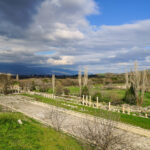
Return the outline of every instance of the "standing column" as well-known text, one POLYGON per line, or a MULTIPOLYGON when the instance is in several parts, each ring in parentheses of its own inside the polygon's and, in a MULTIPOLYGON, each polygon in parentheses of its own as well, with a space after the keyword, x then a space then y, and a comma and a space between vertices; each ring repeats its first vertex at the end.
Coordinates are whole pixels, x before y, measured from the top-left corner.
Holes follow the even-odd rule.
POLYGON ((88 105, 88 96, 86 96, 86 105, 88 105))
POLYGON ((98 98, 97 96, 97 101, 96 106, 98 109, 98 98))
POLYGON ((145 117, 148 118, 147 112, 146 114, 145 112, 145 117))
POLYGON ((122 113, 125 113, 125 109, 123 104, 122 109, 122 113))
POLYGON ((111 110, 111 102, 109 102, 109 108, 107 109, 111 110))
POLYGON ((82 100, 83 106, 84 104, 84 94, 82 100))
POLYGON ((52 78, 52 83, 53 95, 55 94, 55 75, 53 73, 52 78))
POLYGON ((128 107, 128 115, 130 115, 130 107, 128 107))
POLYGON ((91 108, 91 96, 89 96, 89 105, 91 108))

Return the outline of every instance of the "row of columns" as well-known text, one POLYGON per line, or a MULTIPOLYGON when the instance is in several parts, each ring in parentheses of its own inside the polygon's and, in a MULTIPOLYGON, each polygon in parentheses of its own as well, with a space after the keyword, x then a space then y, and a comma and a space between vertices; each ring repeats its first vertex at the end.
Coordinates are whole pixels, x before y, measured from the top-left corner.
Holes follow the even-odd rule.
POLYGON ((28 91, 29 94, 33 95, 37 95, 42 96, 46 98, 50 98, 55 99, 57 97, 53 94, 47 94, 43 93, 35 92, 28 91))
MULTIPOLYGON (((96 97, 96 102, 94 103, 92 102, 91 97, 90 95, 89 97, 84 95, 82 97, 82 104, 90 107, 92 106, 98 108, 100 107, 99 99, 100 98, 96 97)), ((125 108, 124 104, 122 107, 122 113, 125 113, 127 110, 127 114, 130 115, 131 114, 131 110, 130 107, 125 108)), ((108 105, 108 109, 110 112, 111 108, 111 102, 109 102, 108 105)), ((145 117, 148 118, 147 112, 146 114, 145 112, 145 117)), ((118 112, 120 112, 119 110, 118 112)))
MULTIPOLYGON (((93 104, 91 96, 87 96, 83 95, 82 98, 81 104, 82 102, 82 104, 87 106, 92 107, 100 108, 99 98, 97 96, 96 98, 96 102, 94 103, 93 104)), ((33 95, 37 95, 45 97, 45 98, 49 98, 56 99, 56 96, 53 94, 47 94, 43 93, 35 92, 28 91, 29 94, 33 95)), ((122 109, 122 113, 125 113, 127 110, 127 114, 130 115, 131 112, 130 107, 128 107, 126 108, 123 104, 122 109)), ((109 102, 108 105, 108 109, 110 112, 111 108, 111 102, 109 102)), ((148 116, 145 112, 145 117, 148 118, 148 116)))
POLYGON ((126 110, 124 106, 123 104, 122 109, 122 113, 126 113, 124 112, 127 111, 128 115, 130 115, 130 111, 131 113, 130 108, 129 106, 126 110))
POLYGON ((98 96, 96 99, 96 103, 93 103, 90 95, 89 97, 84 95, 82 97, 82 104, 85 105, 90 106, 94 106, 92 107, 96 106, 96 108, 99 108, 100 106, 98 99, 98 96))

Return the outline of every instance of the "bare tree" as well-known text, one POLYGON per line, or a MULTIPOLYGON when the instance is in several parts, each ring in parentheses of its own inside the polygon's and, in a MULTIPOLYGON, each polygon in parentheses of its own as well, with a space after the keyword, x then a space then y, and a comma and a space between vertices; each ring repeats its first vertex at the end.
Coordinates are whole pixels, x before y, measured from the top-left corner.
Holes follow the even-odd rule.
POLYGON ((94 118, 94 120, 84 119, 81 124, 81 121, 79 127, 72 129, 75 131, 73 132, 78 132, 80 133, 80 137, 86 140, 97 150, 127 150, 132 149, 131 142, 131 140, 129 141, 124 131, 120 132, 120 130, 116 128, 116 122, 109 120, 94 118))
POLYGON ((82 78, 81 69, 78 73, 78 79, 80 91, 80 95, 81 97, 82 87, 82 78))
POLYGON ((146 82, 146 71, 144 70, 143 72, 139 72, 138 69, 138 67, 137 60, 134 65, 134 71, 131 71, 130 74, 130 81, 132 88, 133 86, 136 101, 137 105, 142 105, 145 91, 146 91, 146 84, 145 86, 146 82))
POLYGON ((53 109, 50 111, 50 115, 49 113, 48 117, 50 120, 53 127, 54 128, 58 131, 60 131, 62 129, 62 125, 63 126, 66 119, 66 118, 65 114, 58 110, 53 109))
POLYGON ((139 104, 142 105, 145 91, 146 91, 146 71, 145 69, 142 73, 142 77, 141 90, 140 99, 139 104))
POLYGON ((130 88, 129 87, 129 79, 128 72, 125 73, 125 79, 126 83, 125 86, 126 84, 126 89, 130 88))
POLYGON ((86 86, 87 86, 88 82, 88 70, 89 69, 85 68, 84 73, 84 80, 83 85, 86 86))
POLYGON ((19 81, 19 75, 17 73, 16 77, 16 81, 19 81))
POLYGON ((8 94, 12 83, 11 74, 1 74, 0 77, 0 84, 2 91, 2 93, 7 94, 8 94))
POLYGON ((20 88, 19 79, 19 75, 17 73, 16 77, 17 85, 17 92, 19 93, 20 92, 20 88))
POLYGON ((55 92, 55 75, 53 73, 52 78, 52 83, 53 95, 55 92))

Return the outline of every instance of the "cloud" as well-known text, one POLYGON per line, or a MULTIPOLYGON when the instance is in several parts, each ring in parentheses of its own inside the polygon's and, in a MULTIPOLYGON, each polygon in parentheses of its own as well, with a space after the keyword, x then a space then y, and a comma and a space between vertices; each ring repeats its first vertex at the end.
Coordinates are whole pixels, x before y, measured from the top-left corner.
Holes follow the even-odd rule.
POLYGON ((18 0, 1 0, 0 3, 0 17, 1 21, 4 21, 13 25, 24 27, 26 27, 32 20, 32 16, 36 14, 37 12, 37 6, 44 0, 20 0, 22 1, 18 0))
POLYGON ((0 18, 2 21, 0 24, 0 62, 19 63, 27 64, 29 66, 38 65, 42 67, 48 67, 57 66, 63 68, 78 70, 80 68, 84 68, 84 66, 88 66, 90 72, 120 72, 130 68, 135 60, 138 60, 140 66, 148 67, 150 53, 148 48, 150 45, 150 20, 142 20, 128 24, 118 25, 116 26, 106 25, 94 27, 90 24, 86 18, 86 16, 100 13, 97 5, 94 0, 36 0, 38 1, 32 0, 13 0, 13 4, 11 0, 2 0, 0 3, 0 12, 0 18), (45 52, 49 52, 49 54, 43 55, 41 54, 45 52))
POLYGON ((45 35, 46 39, 49 40, 56 40, 60 39, 61 41, 61 39, 70 40, 75 39, 73 40, 83 39, 84 37, 83 32, 82 34, 79 30, 75 29, 72 29, 72 30, 68 28, 65 24, 57 23, 54 25, 56 26, 56 30, 53 32, 46 34, 45 35))
POLYGON ((10 38, 20 38, 25 37, 25 33, 27 29, 32 22, 33 20, 33 16, 37 14, 37 9, 43 0, 1 0, 0 3, 0 21, 1 19, 0 26, 0 35, 6 36, 10 38))
POLYGON ((50 58, 46 61, 49 63, 53 65, 72 65, 73 63, 73 58, 74 60, 73 56, 60 56, 60 59, 54 59, 50 58))

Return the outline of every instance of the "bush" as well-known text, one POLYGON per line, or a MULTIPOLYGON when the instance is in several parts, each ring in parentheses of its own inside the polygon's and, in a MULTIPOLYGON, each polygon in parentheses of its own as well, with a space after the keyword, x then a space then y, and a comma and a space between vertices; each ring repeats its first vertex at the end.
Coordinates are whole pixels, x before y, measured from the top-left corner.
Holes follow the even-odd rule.
POLYGON ((101 100, 102 102, 102 96, 100 92, 95 93, 92 97, 92 100, 95 101, 96 101, 98 96, 99 103, 101 100))
POLYGON ((88 97, 89 93, 89 90, 87 86, 84 86, 82 89, 82 94, 80 95, 87 95, 88 97))
POLYGON ((104 95, 104 97, 103 95, 101 101, 106 103, 110 102, 110 97, 108 95, 104 95))
POLYGON ((70 91, 68 88, 66 88, 63 90, 65 95, 69 95, 70 91))
POLYGON ((123 102, 123 100, 115 93, 111 93, 110 98, 110 102, 114 105, 122 104, 123 102))
POLYGON ((136 104, 136 100, 134 90, 132 86, 126 91, 125 96, 123 100, 125 102, 129 104, 136 104))
POLYGON ((62 95, 63 93, 63 86, 60 84, 59 83, 56 87, 56 93, 55 91, 56 95, 62 95))

